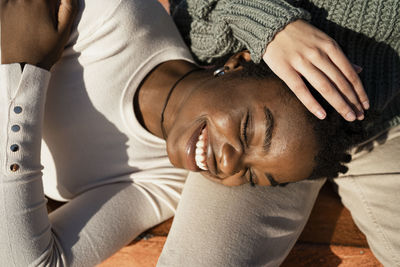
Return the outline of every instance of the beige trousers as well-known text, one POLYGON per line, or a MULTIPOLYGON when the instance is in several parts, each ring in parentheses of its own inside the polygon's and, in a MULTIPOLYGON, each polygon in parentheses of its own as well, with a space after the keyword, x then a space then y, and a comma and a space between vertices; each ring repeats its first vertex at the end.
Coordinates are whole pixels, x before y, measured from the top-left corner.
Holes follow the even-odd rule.
MULTIPOLYGON (((188 179, 167 241, 158 263, 158 267, 199 266, 279 266, 290 251, 304 227, 319 191, 325 180, 297 182, 282 188, 256 187, 245 186, 229 188, 211 182, 197 174, 191 174, 188 179)), ((378 260, 386 266, 400 266, 400 126, 372 141, 363 145, 364 150, 353 152, 353 160, 349 165, 349 171, 346 175, 335 180, 344 204, 351 212, 356 223, 367 237, 370 246, 378 260)))

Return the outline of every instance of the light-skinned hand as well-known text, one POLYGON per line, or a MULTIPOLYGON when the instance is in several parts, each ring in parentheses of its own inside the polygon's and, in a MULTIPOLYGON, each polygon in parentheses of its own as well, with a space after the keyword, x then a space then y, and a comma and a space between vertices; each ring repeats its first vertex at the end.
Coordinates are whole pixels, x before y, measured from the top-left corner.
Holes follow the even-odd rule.
POLYGON ((361 120, 364 118, 364 110, 369 109, 369 101, 358 74, 361 70, 361 67, 351 64, 337 43, 331 38, 323 32, 303 20, 296 20, 288 25, 274 37, 267 47, 263 59, 271 69, 279 78, 283 80, 310 112, 322 120, 326 117, 326 112, 313 96, 302 79, 304 77, 327 101, 331 105, 340 113, 342 117, 348 121, 361 120))
POLYGON ((20 63, 25 63, 34 65, 49 70, 60 57, 69 37, 74 18, 77 12, 77 0, 1 0, 1 55, 2 53, 1 64, 20 63))

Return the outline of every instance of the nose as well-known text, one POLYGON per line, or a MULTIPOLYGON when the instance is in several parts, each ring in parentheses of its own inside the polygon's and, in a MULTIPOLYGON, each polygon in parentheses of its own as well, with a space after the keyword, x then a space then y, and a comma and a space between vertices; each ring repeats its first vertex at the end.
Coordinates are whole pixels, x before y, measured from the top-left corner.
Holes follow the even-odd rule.
POLYGON ((243 151, 237 149, 231 145, 227 143, 225 143, 222 147, 220 160, 219 161, 219 168, 222 173, 228 176, 231 176, 240 171, 242 168, 241 164, 243 151))

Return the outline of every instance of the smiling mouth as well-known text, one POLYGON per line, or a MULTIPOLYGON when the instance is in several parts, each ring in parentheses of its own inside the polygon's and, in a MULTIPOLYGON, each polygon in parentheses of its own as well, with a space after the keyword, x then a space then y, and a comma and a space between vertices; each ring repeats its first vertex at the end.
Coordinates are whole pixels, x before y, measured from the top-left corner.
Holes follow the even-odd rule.
POLYGON ((206 124, 201 124, 195 131, 192 135, 187 144, 186 153, 186 161, 187 169, 194 171, 201 171, 208 170, 206 159, 206 152, 208 136, 206 124))
POLYGON ((195 158, 195 162, 198 168, 207 172, 208 168, 206 160, 207 162, 207 151, 208 137, 206 129, 206 127, 204 127, 201 132, 196 143, 195 158))

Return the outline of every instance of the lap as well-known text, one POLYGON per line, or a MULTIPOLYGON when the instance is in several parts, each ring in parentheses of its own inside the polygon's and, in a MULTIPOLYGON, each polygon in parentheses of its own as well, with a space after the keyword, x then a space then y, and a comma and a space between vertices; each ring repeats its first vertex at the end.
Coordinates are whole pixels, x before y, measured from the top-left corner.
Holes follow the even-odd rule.
POLYGON ((155 225, 173 216, 173 210, 156 196, 149 196, 148 192, 142 189, 140 185, 134 183, 124 182, 105 185, 86 191, 50 214, 53 231, 56 235, 56 239, 62 248, 69 266, 92 266, 102 261, 130 242, 142 232, 155 225))
POLYGON ((285 187, 251 187, 247 185, 236 187, 226 187, 207 180, 200 175, 191 173, 188 178, 168 238, 158 262, 158 266, 277 266, 283 261, 300 234, 307 220, 316 198, 324 180, 314 181, 306 181, 290 184, 285 187))
POLYGON ((354 154, 354 159, 349 165, 349 172, 343 177, 335 180, 338 186, 338 191, 341 197, 343 204, 350 210, 355 221, 360 229, 367 237, 368 242, 376 257, 386 266, 395 266, 400 265, 400 232, 398 229, 400 222, 400 127, 392 129, 389 133, 384 133, 381 137, 367 144, 368 152, 362 151, 354 154))

